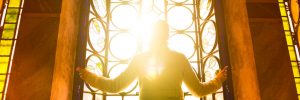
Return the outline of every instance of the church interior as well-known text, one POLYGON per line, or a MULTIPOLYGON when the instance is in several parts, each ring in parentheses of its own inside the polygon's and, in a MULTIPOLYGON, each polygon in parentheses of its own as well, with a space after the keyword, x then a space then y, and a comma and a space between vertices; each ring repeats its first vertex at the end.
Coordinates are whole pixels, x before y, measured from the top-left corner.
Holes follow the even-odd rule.
POLYGON ((300 44, 300 0, 295 0, 0 0, 0 100, 119 100, 140 100, 139 80, 134 80, 127 88, 117 93, 111 93, 100 90, 90 85, 80 78, 80 74, 75 68, 79 66, 99 76, 115 78, 125 70, 134 56, 148 50, 149 40, 152 34, 154 21, 163 20, 169 24, 169 30, 168 47, 172 50, 183 54, 187 59, 199 81, 204 83, 214 79, 218 71, 228 65, 227 79, 222 83, 222 87, 213 93, 199 97, 193 96, 183 83, 182 88, 184 100, 300 100, 300 54, 299 50, 300 44))

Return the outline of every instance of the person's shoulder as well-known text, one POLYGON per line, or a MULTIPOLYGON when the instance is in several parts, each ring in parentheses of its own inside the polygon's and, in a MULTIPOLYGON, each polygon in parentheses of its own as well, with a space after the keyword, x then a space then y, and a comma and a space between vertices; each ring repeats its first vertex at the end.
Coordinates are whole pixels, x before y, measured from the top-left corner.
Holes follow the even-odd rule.
POLYGON ((186 58, 185 55, 179 52, 172 50, 170 50, 170 54, 175 57, 178 58, 185 59, 186 58))

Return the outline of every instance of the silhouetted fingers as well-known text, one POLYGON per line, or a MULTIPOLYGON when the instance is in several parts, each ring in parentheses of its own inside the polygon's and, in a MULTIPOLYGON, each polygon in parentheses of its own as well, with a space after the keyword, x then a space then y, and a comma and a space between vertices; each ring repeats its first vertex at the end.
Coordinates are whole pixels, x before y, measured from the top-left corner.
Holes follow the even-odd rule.
POLYGON ((225 66, 222 70, 221 72, 225 73, 224 72, 226 73, 228 68, 228 67, 229 66, 225 66))
POLYGON ((78 66, 77 68, 76 66, 76 71, 79 72, 82 70, 82 67, 78 66))

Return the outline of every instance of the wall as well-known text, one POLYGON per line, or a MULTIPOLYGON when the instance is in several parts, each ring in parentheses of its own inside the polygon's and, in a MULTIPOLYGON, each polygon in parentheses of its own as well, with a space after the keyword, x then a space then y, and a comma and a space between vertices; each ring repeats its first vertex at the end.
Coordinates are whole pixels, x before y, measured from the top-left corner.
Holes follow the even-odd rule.
POLYGON ((284 33, 279 9, 278 5, 277 0, 247 0, 247 5, 250 28, 252 35, 256 66, 259 85, 260 90, 261 100, 297 100, 297 95, 290 62, 289 57, 287 46, 284 33))
POLYGON ((51 88, 52 79, 54 66, 56 45, 58 31, 59 17, 61 1, 59 0, 25 0, 23 13, 21 18, 20 29, 17 41, 14 58, 12 66, 10 82, 8 86, 7 96, 7 100, 46 100, 50 98, 51 88))

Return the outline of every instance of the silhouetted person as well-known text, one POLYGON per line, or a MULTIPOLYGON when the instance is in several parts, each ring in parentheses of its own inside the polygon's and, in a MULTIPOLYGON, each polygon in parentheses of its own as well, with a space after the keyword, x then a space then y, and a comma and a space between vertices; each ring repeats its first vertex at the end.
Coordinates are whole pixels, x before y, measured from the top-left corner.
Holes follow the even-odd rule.
POLYGON ((84 69, 77 67, 77 71, 79 71, 82 79, 92 86, 106 92, 115 93, 120 92, 132 83, 135 79, 139 79, 140 93, 140 100, 184 100, 184 94, 181 87, 183 81, 189 90, 193 95, 198 97, 206 95, 214 92, 220 88, 223 82, 226 78, 226 71, 227 67, 220 71, 213 80, 204 83, 200 82, 193 70, 187 58, 183 54, 173 51, 168 48, 167 43, 169 30, 167 23, 164 21, 158 21, 155 25, 153 36, 151 38, 150 47, 149 51, 135 56, 131 62, 128 66, 128 68, 117 77, 113 79, 107 78, 102 76, 98 76, 84 69))

